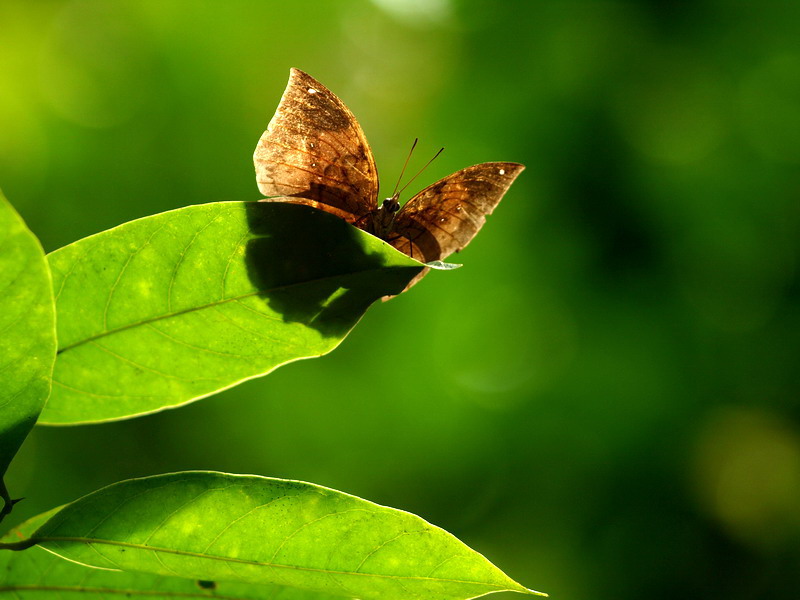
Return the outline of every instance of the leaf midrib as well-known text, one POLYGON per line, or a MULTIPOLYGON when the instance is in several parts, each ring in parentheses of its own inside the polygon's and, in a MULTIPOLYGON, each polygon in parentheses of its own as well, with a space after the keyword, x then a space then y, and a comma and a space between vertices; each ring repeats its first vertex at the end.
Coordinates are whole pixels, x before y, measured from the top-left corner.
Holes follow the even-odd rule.
MULTIPOLYGON (((169 548, 165 548, 112 540, 107 540, 78 537, 58 537, 45 536, 30 538, 31 542, 39 545, 49 542, 69 542, 85 544, 97 544, 114 546, 152 552, 161 552, 181 556, 256 566, 285 569, 331 575, 351 575, 371 578, 390 579, 406 581, 429 581, 486 586, 500 590, 510 590, 508 586, 488 582, 432 577, 394 575, 348 571, 342 571, 276 563, 212 555, 169 548)), ((112 560, 104 556, 108 560, 112 560)))
POLYGON ((219 600, 245 600, 246 596, 235 596, 215 594, 211 597, 208 593, 198 592, 194 593, 157 590, 140 590, 122 587, 118 588, 100 587, 77 585, 19 584, 11 584, 7 585, 0 585, 0 592, 28 591, 35 592, 47 591, 62 592, 79 592, 83 594, 123 595, 127 597, 139 596, 150 597, 200 598, 219 600))
POLYGON ((152 317, 98 333, 58 349, 57 354, 61 354, 69 350, 105 337, 130 329, 201 310, 211 308, 262 294, 268 294, 276 291, 288 289, 302 285, 367 273, 378 270, 386 270, 398 268, 403 269, 416 267, 390 266, 383 266, 376 269, 367 269, 311 279, 251 292, 196 306, 152 317))

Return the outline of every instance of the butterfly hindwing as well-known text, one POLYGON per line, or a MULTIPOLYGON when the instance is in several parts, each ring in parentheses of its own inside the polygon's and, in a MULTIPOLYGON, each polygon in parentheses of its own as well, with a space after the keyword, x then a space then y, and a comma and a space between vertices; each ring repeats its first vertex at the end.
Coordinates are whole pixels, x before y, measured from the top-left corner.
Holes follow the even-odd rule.
POLYGON ((441 260, 465 247, 484 224, 486 215, 491 214, 511 184, 524 168, 522 164, 509 162, 491 162, 471 166, 456 172, 425 188, 408 201, 396 215, 392 234, 387 241, 397 249, 423 262, 441 260))
POLYGON ((311 76, 297 69, 292 69, 288 84, 274 116, 260 139, 254 154, 257 181, 259 189, 264 196, 288 196, 296 198, 293 202, 305 204, 330 212, 354 224, 377 207, 378 177, 373 155, 359 124, 351 112, 338 97, 311 76))

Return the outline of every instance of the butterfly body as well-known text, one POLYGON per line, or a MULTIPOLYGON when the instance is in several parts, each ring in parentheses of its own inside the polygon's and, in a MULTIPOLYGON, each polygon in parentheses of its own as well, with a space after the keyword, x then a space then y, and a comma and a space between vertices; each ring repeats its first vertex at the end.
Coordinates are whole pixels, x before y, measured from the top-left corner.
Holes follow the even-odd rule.
POLYGON ((391 235, 396 215, 401 207, 399 201, 399 195, 398 194, 386 199, 370 214, 371 220, 371 226, 365 230, 382 239, 388 241, 390 235, 391 235))
POLYGON ((401 207, 398 193, 378 203, 378 175, 371 149, 355 117, 339 98, 311 76, 297 69, 291 69, 289 82, 275 114, 258 143, 254 156, 258 186, 268 201, 278 201, 304 204, 331 213, 380 238, 411 257, 426 262, 444 259, 448 255, 463 249, 476 234, 524 166, 513 162, 482 163, 458 171, 423 189, 401 207))

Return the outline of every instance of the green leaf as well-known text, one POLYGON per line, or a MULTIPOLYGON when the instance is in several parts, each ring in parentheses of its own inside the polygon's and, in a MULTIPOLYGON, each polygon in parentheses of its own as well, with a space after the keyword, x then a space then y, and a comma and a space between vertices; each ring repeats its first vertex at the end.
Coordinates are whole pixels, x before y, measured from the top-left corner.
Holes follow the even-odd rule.
POLYGON ((487 560, 449 534, 414 515, 372 503, 340 492, 302 482, 208 472, 186 472, 126 481, 109 486, 68 505, 35 532, 30 541, 70 560, 99 568, 141 572, 194 579, 259 584, 274 584, 364 599, 399 600, 451 600, 471 598, 500 590, 534 594, 508 577, 487 560))
POLYGON ((387 244, 322 211, 294 204, 229 202, 192 206, 134 221, 74 243, 49 255, 57 304, 59 351, 53 376, 53 393, 39 422, 54 424, 82 423, 130 417, 180 405, 260 375, 290 361, 325 354, 337 346, 376 298, 398 293, 423 267, 387 244))
MULTIPOLYGON (((191 598, 222 598, 229 600, 338 600, 339 596, 273 585, 263 585, 203 580, 194 580, 143 573, 126 572, 92 568, 66 560, 40 547, 32 547, 20 552, 0 552, 0 599, 7 596, 16 600, 46 600, 53 597, 63 600, 92 597, 111 598, 145 598, 149 600, 169 600, 191 598)), ((27 538, 60 509, 55 509, 31 519, 0 539, 0 543, 14 543, 27 538)))
MULTIPOLYGON (((28 229, 21 218, 0 192, 0 481, 4 475, 12 459, 36 421, 50 391, 50 379, 55 358, 55 315, 50 275, 43 251, 37 239, 28 229)), ((0 518, 9 512, 12 505, 4 484, 0 484, 0 492, 5 502, 0 514, 0 518)))

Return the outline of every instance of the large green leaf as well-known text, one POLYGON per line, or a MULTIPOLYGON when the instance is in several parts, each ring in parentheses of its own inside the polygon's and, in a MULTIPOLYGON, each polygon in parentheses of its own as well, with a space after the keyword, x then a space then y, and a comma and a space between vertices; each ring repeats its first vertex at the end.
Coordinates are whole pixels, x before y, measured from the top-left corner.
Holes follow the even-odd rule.
POLYGON ((302 482, 208 472, 186 472, 126 481, 104 488, 65 507, 34 533, 30 541, 70 560, 90 566, 206 580, 259 584, 275 584, 365 599, 398 600, 453 600, 470 598, 497 591, 512 591, 535 594, 507 577, 490 562, 446 532, 409 513, 384 507, 340 492, 302 482))
MULTIPOLYGON (((32 547, 20 552, 0 551, 0 598, 19 600, 46 600, 52 598, 63 600, 95 598, 145 598, 149 600, 175 600, 189 598, 220 598, 231 600, 338 600, 341 596, 273 585, 264 585, 189 579, 157 575, 92 568, 66 560, 40 547, 32 547)), ((0 543, 13 543, 27 538, 59 509, 55 509, 29 520, 0 539, 0 543)))
POLYGON ((293 204, 229 202, 192 206, 134 221, 74 243, 49 255, 57 304, 59 352, 53 376, 53 394, 39 422, 62 424, 118 419, 180 405, 267 372, 289 361, 325 354, 337 346, 372 302, 385 295, 399 293, 423 267, 387 244, 324 212, 293 204))
MULTIPOLYGON (((50 275, 43 251, 37 239, 28 229, 20 217, 0 192, 0 482, 17 451, 37 419, 50 391, 50 379, 55 358, 55 315, 50 275)), ((10 510, 11 504, 4 484, 0 483, 3 500, 0 518, 10 510)))

